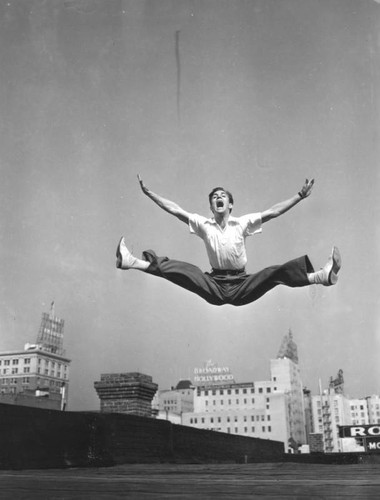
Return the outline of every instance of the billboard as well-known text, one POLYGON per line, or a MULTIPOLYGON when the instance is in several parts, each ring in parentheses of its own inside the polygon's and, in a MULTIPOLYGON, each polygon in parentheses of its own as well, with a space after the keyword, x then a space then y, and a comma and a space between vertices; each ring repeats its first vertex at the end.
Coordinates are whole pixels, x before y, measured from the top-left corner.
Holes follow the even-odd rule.
POLYGON ((354 438, 358 443, 363 445, 366 452, 380 452, 380 425, 353 425, 349 426, 339 426, 339 438, 354 438))

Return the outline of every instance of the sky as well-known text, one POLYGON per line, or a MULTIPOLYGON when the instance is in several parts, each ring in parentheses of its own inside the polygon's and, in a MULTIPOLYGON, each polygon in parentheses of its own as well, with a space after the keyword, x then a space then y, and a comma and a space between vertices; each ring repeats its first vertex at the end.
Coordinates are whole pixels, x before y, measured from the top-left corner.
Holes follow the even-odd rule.
POLYGON ((380 3, 373 0, 0 0, 0 351, 18 350, 36 340, 42 315, 54 300, 56 315, 65 320, 64 346, 71 363, 69 410, 97 410, 101 407, 93 385, 102 373, 139 372, 150 375, 161 389, 169 388, 211 359, 220 366, 229 366, 237 382, 269 380, 269 360, 276 357, 283 338, 291 328, 298 350, 302 381, 314 394, 342 369, 347 393, 352 399, 380 393, 379 256, 379 107, 380 3), (261 211, 298 193, 306 178, 316 178, 312 196, 281 217, 264 225, 262 234, 247 239, 248 273, 307 254, 317 270, 324 265, 333 245, 338 245, 344 262, 336 287, 276 288, 255 303, 241 307, 209 305, 199 297, 157 277, 135 271, 120 271, 115 268, 115 250, 121 234, 137 256, 145 249, 210 269, 203 243, 178 220, 161 210, 141 192, 137 179, 139 173, 148 187, 191 212, 209 216, 208 194, 214 186, 223 186, 234 194, 234 216, 261 211))

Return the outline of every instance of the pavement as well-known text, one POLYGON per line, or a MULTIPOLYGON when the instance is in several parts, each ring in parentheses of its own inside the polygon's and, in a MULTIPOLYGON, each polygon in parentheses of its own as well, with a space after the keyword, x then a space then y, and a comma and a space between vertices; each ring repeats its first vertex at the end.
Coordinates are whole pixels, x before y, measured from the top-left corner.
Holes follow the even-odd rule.
POLYGON ((363 500, 380 498, 380 464, 333 465, 288 463, 268 464, 135 464, 98 468, 84 468, 0 471, 0 499, 14 500, 25 499, 53 500, 89 499, 93 500, 132 499, 136 500, 167 499, 216 499, 220 500, 261 498, 272 499, 328 499, 363 500))

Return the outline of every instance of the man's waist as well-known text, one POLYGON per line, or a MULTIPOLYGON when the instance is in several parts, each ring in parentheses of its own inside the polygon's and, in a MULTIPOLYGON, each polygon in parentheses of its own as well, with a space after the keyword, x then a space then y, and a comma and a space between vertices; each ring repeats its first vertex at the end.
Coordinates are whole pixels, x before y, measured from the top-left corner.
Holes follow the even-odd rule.
POLYGON ((220 269, 212 268, 212 275, 232 276, 234 276, 238 275, 245 274, 245 268, 237 269, 220 269))

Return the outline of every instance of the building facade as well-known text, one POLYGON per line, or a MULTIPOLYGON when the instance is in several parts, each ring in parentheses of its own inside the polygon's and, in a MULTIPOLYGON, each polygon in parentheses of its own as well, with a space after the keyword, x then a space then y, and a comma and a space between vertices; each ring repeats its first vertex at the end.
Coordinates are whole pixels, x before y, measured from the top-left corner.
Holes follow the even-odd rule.
MULTIPOLYGON (((349 398, 344 393, 344 383, 342 370, 339 370, 337 377, 334 380, 331 376, 328 389, 322 390, 320 387, 320 394, 312 397, 312 404, 313 426, 314 432, 322 436, 323 450, 326 453, 339 453, 345 451, 349 451, 342 440, 339 435, 339 426, 347 425, 351 425, 352 421, 351 416, 351 407, 349 398)), ((311 451, 321 451, 319 450, 313 450, 311 447, 311 451)))
POLYGON ((373 395, 365 398, 367 404, 368 418, 368 423, 371 424, 380 424, 380 396, 378 395, 373 395))
POLYGON ((161 390, 156 393, 152 404, 156 414, 157 418, 169 420, 173 423, 182 423, 182 414, 185 413, 192 412, 194 408, 194 390, 195 388, 190 380, 180 380, 177 385, 169 390, 161 390))
POLYGON ((35 344, 26 344, 23 350, 0 352, 0 402, 51 409, 62 410, 66 409, 68 397, 70 360, 65 355, 63 348, 63 331, 64 321, 54 316, 54 302, 49 314, 43 312, 40 330, 35 344))

